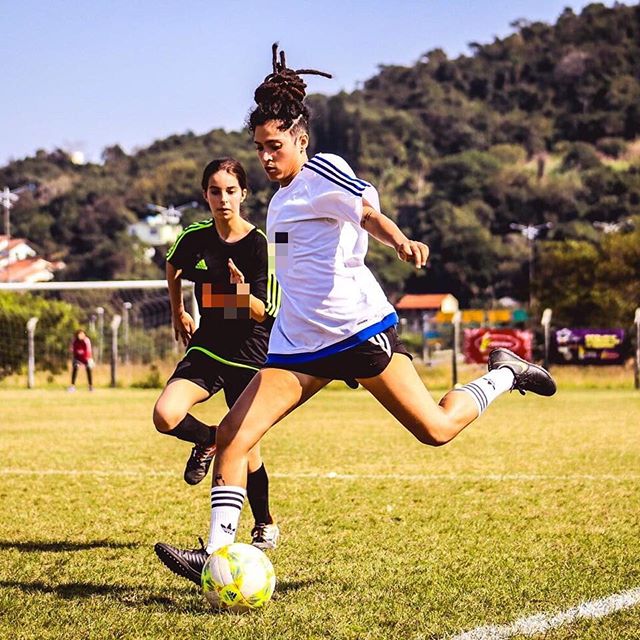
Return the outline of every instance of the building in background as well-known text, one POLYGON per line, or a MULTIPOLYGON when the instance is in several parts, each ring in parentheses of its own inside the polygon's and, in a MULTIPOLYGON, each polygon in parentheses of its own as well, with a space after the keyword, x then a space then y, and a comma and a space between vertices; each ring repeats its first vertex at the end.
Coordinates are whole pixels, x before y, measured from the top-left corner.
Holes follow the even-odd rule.
POLYGON ((27 239, 17 238, 9 238, 5 235, 0 235, 0 282, 46 282, 52 280, 56 271, 64 268, 64 263, 60 261, 52 262, 38 256, 36 251, 29 245, 27 239))
POLYGON ((144 244, 152 246, 171 246, 175 241, 183 229, 181 225, 175 222, 168 222, 165 216, 159 214, 154 216, 149 216, 142 220, 134 224, 129 225, 128 230, 129 235, 135 237, 144 244))
POLYGON ((437 293, 435 294, 406 294, 396 303, 395 307, 400 317, 403 328, 409 331, 417 333, 422 333, 425 323, 430 323, 435 322, 436 316, 440 313, 452 314, 459 310, 459 302, 451 293, 437 293))

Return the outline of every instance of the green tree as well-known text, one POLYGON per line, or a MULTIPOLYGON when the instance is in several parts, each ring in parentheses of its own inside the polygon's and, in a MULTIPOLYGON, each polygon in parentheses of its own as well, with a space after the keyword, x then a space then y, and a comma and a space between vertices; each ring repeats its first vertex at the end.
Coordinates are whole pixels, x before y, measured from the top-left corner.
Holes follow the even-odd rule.
POLYGON ((49 300, 33 295, 7 292, 0 292, 0 332, 3 336, 3 347, 0 351, 0 378, 25 370, 27 362, 27 348, 26 325, 31 316, 38 318, 34 339, 36 368, 57 372, 63 362, 67 361, 70 341, 74 331, 78 325, 78 314, 76 309, 68 303, 49 300))

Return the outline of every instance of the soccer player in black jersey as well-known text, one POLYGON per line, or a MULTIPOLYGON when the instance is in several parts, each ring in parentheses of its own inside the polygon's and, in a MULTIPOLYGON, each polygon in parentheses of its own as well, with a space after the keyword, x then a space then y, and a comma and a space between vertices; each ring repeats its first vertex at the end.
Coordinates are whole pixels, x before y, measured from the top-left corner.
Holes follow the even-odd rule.
MULTIPOLYGON (((270 327, 278 309, 279 289, 274 275, 269 273, 266 235, 240 216, 240 208, 248 189, 246 174, 241 164, 230 157, 209 162, 203 173, 202 190, 212 215, 211 219, 193 224, 185 229, 168 252, 166 269, 175 337, 187 347, 185 355, 176 368, 154 407, 153 422, 159 432, 193 443, 193 448, 185 469, 184 480, 191 485, 199 483, 206 475, 215 453, 215 427, 208 426, 188 412, 196 404, 205 401, 221 389, 229 409, 265 361, 270 327), (184 309, 181 284, 182 277, 193 281, 201 317, 200 326, 196 329, 193 318, 184 309)), ((258 447, 254 447, 249 458, 247 485, 247 495, 255 520, 255 526, 252 532, 253 544, 261 548, 275 548, 280 533, 270 514, 268 500, 268 478, 258 447)))

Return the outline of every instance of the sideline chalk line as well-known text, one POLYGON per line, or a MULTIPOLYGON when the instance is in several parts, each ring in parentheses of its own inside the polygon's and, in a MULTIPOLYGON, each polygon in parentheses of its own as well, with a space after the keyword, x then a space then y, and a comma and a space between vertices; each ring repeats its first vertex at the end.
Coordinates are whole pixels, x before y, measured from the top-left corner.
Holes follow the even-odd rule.
POLYGON ((640 588, 635 588, 611 595, 600 599, 585 602, 561 612, 546 614, 536 614, 517 620, 511 624, 496 626, 484 626, 450 637, 449 640, 507 640, 515 636, 532 636, 548 632, 561 626, 581 620, 602 618, 618 611, 631 608, 640 604, 640 588))
MULTIPOLYGON (((298 472, 294 473, 270 472, 270 477, 288 479, 330 479, 355 481, 360 480, 438 481, 480 481, 503 482, 555 481, 607 481, 620 482, 640 480, 640 474, 490 474, 475 473, 409 474, 388 474, 382 473, 348 474, 331 471, 329 472, 298 472)), ((140 469, 88 469, 84 470, 68 469, 39 469, 5 468, 0 470, 0 476, 56 475, 67 476, 124 477, 174 477, 177 472, 168 470, 140 469)))

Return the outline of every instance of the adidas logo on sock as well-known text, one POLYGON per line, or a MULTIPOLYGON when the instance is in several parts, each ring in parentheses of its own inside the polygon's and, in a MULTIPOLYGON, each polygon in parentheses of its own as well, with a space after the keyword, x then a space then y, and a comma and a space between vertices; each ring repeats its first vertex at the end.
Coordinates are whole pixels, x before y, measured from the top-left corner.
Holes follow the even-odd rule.
POLYGON ((227 525, 222 524, 220 525, 223 531, 227 534, 232 535, 235 533, 236 529, 232 527, 231 522, 227 525))

